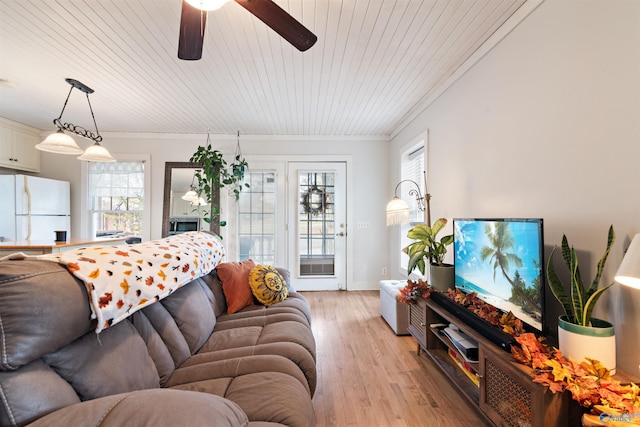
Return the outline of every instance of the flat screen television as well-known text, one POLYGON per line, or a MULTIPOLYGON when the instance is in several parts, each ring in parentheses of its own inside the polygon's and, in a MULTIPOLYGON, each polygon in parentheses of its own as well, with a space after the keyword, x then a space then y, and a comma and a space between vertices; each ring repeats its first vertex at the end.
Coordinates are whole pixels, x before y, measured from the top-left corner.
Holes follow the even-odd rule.
POLYGON ((473 219, 454 219, 454 263, 456 288, 466 293, 476 292, 479 298, 505 312, 510 311, 531 329, 543 331, 544 294, 543 265, 544 248, 542 219, 520 219, 516 218, 490 219, 475 218, 473 219))

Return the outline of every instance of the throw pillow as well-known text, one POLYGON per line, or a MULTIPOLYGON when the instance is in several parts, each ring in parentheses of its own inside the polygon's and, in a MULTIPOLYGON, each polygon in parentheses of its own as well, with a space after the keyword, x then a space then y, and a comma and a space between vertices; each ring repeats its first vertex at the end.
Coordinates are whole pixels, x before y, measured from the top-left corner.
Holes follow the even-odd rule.
POLYGON ((249 276, 249 283, 253 294, 257 300, 266 306, 268 306, 286 299, 288 295, 288 290, 285 279, 274 267, 268 266, 258 265, 251 270, 249 276))
POLYGON ((216 268, 217 274, 222 284, 223 291, 227 304, 227 312, 231 314, 240 310, 254 303, 251 289, 249 285, 249 273, 256 265, 253 260, 249 259, 241 262, 229 262, 219 264, 216 268))

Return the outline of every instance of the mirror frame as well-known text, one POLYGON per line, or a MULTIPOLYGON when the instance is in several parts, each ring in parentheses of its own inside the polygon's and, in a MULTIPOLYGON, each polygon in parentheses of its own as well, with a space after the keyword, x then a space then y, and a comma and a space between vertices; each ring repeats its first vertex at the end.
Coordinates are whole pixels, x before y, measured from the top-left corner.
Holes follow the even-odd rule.
MULTIPOLYGON (((200 166, 196 163, 186 162, 165 162, 164 185, 162 224, 162 238, 168 237, 169 227, 169 222, 171 214, 171 193, 172 173, 173 169, 185 169, 189 168, 196 169, 200 166)), ((212 189, 212 204, 220 206, 220 188, 212 189)), ((220 235, 220 221, 218 216, 210 226, 210 231, 214 232, 216 235, 220 235)))

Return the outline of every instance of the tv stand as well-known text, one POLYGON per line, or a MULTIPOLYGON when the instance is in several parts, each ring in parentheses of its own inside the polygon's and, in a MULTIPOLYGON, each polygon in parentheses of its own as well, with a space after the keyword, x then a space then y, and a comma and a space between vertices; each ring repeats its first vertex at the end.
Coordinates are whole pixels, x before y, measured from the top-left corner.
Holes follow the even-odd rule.
POLYGON ((553 393, 546 391, 544 386, 533 382, 533 373, 530 368, 516 362, 511 353, 506 352, 459 317, 453 314, 432 298, 427 299, 417 298, 416 302, 409 306, 408 332, 418 341, 418 355, 422 349, 458 389, 464 397, 468 399, 490 423, 499 426, 529 425, 533 427, 570 426, 580 426, 580 415, 577 406, 568 393, 553 393), (466 362, 456 347, 438 328, 437 324, 451 324, 478 343, 478 362, 466 362))

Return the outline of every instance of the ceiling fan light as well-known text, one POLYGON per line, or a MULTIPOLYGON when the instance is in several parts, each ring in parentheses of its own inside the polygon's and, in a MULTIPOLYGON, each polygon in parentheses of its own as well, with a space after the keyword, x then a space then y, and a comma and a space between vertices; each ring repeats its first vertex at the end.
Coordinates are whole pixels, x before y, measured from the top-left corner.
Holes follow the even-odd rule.
POLYGON ((230 0, 186 0, 187 3, 194 7, 198 9, 210 11, 208 10, 215 10, 220 8, 230 0))
POLYGON ((35 146, 38 149, 42 151, 60 154, 65 154, 74 155, 81 154, 83 151, 76 143, 73 138, 66 134, 59 128, 58 131, 47 136, 45 140, 35 146))
POLYGON ((82 155, 77 157, 79 160, 95 162, 115 162, 116 160, 108 151, 97 142, 87 148, 82 155))

